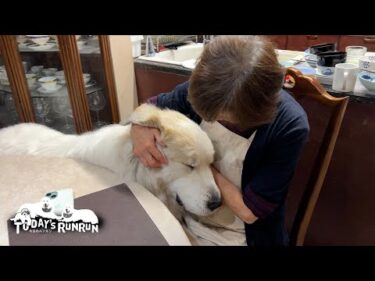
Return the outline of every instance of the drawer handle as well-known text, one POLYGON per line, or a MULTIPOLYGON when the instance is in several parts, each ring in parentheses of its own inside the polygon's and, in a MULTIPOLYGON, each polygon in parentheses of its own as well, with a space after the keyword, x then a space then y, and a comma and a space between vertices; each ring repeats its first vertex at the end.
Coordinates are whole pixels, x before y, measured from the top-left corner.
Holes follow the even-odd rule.
POLYGON ((318 39, 318 35, 307 35, 307 38, 310 39, 314 40, 318 39))
POLYGON ((373 38, 365 37, 363 40, 368 43, 375 43, 375 38, 373 38))

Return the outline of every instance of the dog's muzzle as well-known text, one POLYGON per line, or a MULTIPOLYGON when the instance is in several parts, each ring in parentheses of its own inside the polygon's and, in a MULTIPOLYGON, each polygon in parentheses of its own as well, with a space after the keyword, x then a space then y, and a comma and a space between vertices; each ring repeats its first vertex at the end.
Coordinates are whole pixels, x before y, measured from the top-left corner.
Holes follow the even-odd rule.
POLYGON ((63 217, 66 218, 70 218, 72 215, 72 213, 63 213, 63 217))
POLYGON ((47 212, 46 213, 51 211, 53 209, 51 208, 44 207, 42 208, 43 212, 47 212))

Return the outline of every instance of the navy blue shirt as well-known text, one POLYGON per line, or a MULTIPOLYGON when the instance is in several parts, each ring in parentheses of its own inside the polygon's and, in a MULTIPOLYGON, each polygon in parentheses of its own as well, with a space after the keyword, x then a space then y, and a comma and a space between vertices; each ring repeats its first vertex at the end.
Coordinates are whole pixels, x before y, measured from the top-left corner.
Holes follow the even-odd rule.
MULTIPOLYGON (((254 224, 245 224, 247 244, 255 246, 265 246, 288 245, 289 241, 285 223, 285 202, 289 185, 294 173, 300 153, 309 133, 309 126, 307 116, 301 106, 285 91, 281 89, 277 114, 272 123, 263 125, 257 128, 257 133, 246 155, 243 166, 241 187, 243 192, 243 201, 258 219, 254 224)), ((180 112, 199 124, 203 120, 194 111, 187 99, 189 81, 179 85, 172 92, 160 94, 148 100, 161 108, 170 108, 180 112)), ((247 138, 251 135, 252 131, 239 131, 229 124, 221 123, 230 130, 247 138)))

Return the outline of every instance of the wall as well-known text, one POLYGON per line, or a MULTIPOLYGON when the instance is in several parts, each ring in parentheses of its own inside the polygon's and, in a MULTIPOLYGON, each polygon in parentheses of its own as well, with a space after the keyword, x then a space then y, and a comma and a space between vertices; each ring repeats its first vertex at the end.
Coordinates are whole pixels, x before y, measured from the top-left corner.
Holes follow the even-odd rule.
POLYGON ((133 62, 132 51, 132 44, 130 40, 130 36, 116 35, 109 36, 111 48, 111 52, 114 71, 115 80, 118 102, 120 117, 120 122, 125 120, 137 105, 137 96, 133 62))

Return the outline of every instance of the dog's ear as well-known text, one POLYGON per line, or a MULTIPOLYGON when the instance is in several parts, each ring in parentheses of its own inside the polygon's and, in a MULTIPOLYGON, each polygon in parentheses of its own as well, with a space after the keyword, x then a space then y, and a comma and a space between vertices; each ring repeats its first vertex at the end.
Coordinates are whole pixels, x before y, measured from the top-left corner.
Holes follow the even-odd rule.
POLYGON ((161 122, 160 117, 160 108, 159 110, 156 106, 149 104, 143 104, 138 107, 135 110, 131 115, 127 123, 137 124, 143 126, 157 128, 161 130, 163 130, 164 129, 161 122))

